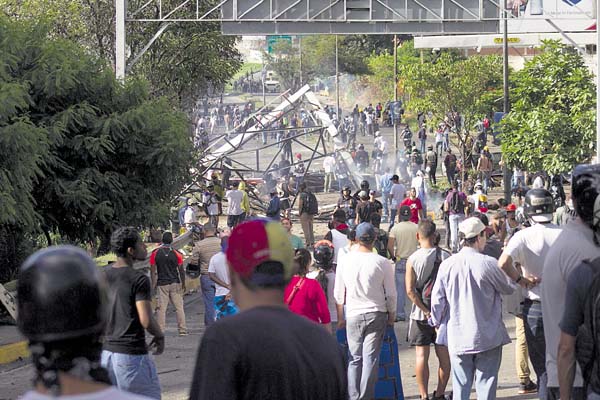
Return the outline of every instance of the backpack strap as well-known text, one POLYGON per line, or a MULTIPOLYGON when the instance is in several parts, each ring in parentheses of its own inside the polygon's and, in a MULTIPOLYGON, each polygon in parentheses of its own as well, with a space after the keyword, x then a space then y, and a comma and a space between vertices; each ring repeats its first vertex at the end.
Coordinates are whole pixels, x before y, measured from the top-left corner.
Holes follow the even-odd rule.
POLYGON ((305 277, 302 277, 293 288, 292 291, 288 297, 285 301, 285 303, 289 306, 293 300, 296 294, 302 286, 305 280, 305 277))

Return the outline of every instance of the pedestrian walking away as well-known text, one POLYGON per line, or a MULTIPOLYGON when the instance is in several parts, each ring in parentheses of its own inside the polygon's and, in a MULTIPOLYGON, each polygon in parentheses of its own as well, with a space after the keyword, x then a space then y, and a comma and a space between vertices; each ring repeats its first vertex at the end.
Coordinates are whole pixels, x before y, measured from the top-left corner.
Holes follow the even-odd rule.
POLYGON ((183 300, 183 296, 186 290, 185 277, 185 273, 183 267, 183 257, 177 250, 172 247, 173 237, 172 232, 163 232, 161 245, 152 252, 150 259, 152 289, 158 295, 156 315, 159 325, 164 333, 166 326, 166 312, 168 304, 171 303, 175 307, 178 327, 179 335, 183 336, 187 335, 187 331, 183 300))
POLYGON ((238 399, 248 398, 267 399, 327 399, 335 400, 347 398, 347 381, 343 354, 333 337, 317 324, 288 310, 284 303, 284 290, 293 275, 293 261, 294 253, 285 231, 278 221, 257 219, 242 223, 232 230, 225 253, 230 272, 232 295, 240 309, 239 314, 223 318, 207 329, 203 336, 198 352, 189 398, 193 400, 238 399))
POLYGON ((481 254, 486 242, 485 225, 477 218, 472 217, 461 222, 459 228, 464 241, 464 246, 459 253, 443 261, 440 267, 431 297, 431 324, 441 330, 445 328, 451 362, 453 385, 453 399, 468 400, 473 383, 479 399, 495 399, 503 345, 511 343, 502 319, 502 304, 501 295, 513 293, 514 287, 505 275, 497 266, 497 262, 494 258, 481 254))
POLYGON ((306 247, 310 247, 315 243, 313 223, 314 215, 318 214, 318 205, 317 200, 314 194, 308 190, 306 185, 303 181, 299 187, 300 192, 298 196, 298 209, 306 247))
POLYGON ((449 231, 451 250, 455 254, 459 249, 459 225, 465 218, 465 213, 467 205, 467 196, 461 191, 458 190, 458 181, 452 181, 452 190, 448 193, 444 202, 444 211, 448 213, 450 232, 449 231))
MULTIPOLYGON (((568 281, 571 274, 585 260, 593 261, 600 256, 598 247, 597 226, 598 199, 600 175, 600 165, 583 165, 576 167, 572 174, 571 196, 577 217, 563 228, 555 242, 548 252, 544 264, 544 272, 541 297, 546 347, 546 369, 548 377, 548 399, 553 400, 560 398, 583 399, 588 396, 581 370, 573 361, 574 352, 568 352, 569 347, 573 348, 575 338, 563 332, 561 325, 564 315, 567 300, 576 293, 567 293, 568 281), (558 366, 559 360, 561 364, 562 376, 559 372, 558 366), (562 359, 558 357, 560 344, 562 359)), ((564 330, 568 331, 568 326, 564 324, 564 330)))
POLYGON ((410 345, 415 347, 416 353, 415 373, 421 399, 428 399, 429 359, 431 345, 435 345, 435 352, 439 362, 437 387, 433 393, 431 399, 436 400, 445 400, 445 391, 450 375, 450 360, 447 346, 436 342, 436 331, 428 322, 431 312, 431 292, 437 276, 441 262, 451 255, 447 252, 434 245, 436 234, 436 228, 435 223, 429 220, 419 222, 417 234, 420 249, 414 252, 408 259, 406 266, 406 293, 412 304, 408 337, 410 345))
POLYGON ((395 282, 397 294, 396 321, 406 321, 406 316, 405 312, 406 296, 405 277, 407 260, 417 249, 418 244, 417 237, 418 226, 410 221, 411 212, 409 206, 401 206, 399 212, 399 222, 390 230, 387 247, 392 261, 395 262, 395 282))
POLYGON ((376 238, 375 228, 369 223, 362 223, 356 229, 356 238, 359 244, 358 248, 339 260, 334 290, 334 295, 337 303, 338 315, 343 315, 345 306, 345 321, 338 321, 338 328, 346 327, 350 357, 348 372, 348 393, 351 400, 374 398, 375 384, 377 380, 379 357, 386 325, 394 325, 396 310, 396 291, 393 266, 389 260, 373 252, 373 243, 376 238))
POLYGON ((202 293, 202 297, 204 304, 204 322, 205 326, 211 325, 215 320, 216 316, 213 304, 216 290, 214 281, 210 279, 208 268, 212 257, 221 251, 221 241, 216 235, 214 227, 209 224, 204 225, 205 238, 196 243, 192 251, 192 256, 189 263, 195 266, 195 270, 200 270, 200 285, 202 293))
POLYGON ((526 194, 524 212, 525 216, 529 219, 531 226, 515 233, 509 241, 498 261, 499 266, 515 284, 519 285, 525 290, 522 310, 523 320, 529 356, 538 379, 537 383, 539 398, 544 400, 548 397, 546 391, 547 385, 546 362, 545 357, 546 347, 544 335, 544 325, 542 316, 541 297, 541 288, 539 284, 543 279, 543 273, 544 263, 549 250, 554 244, 560 232, 557 226, 551 223, 554 208, 551 194, 546 189, 532 189, 526 194), (513 264, 520 265, 517 269, 513 264))
POLYGON ((221 239, 221 251, 213 256, 210 260, 208 269, 209 277, 215 284, 215 292, 214 303, 216 318, 218 320, 227 316, 236 314, 238 312, 238 308, 232 298, 231 291, 231 282, 224 252, 227 246, 228 236, 223 236, 221 239))

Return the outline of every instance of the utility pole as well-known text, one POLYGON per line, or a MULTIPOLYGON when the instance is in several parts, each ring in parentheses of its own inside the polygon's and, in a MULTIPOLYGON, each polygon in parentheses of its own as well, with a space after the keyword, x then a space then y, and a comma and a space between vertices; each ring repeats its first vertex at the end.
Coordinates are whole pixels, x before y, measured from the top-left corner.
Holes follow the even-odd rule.
POLYGON ((336 97, 336 114, 338 117, 338 121, 340 120, 339 109, 340 111, 340 106, 339 85, 339 73, 338 52, 338 35, 335 35, 335 65, 336 97))
MULTIPOLYGON (((510 111, 509 94, 509 81, 508 58, 508 26, 507 22, 508 18, 507 11, 507 0, 503 0, 503 5, 503 111, 505 115, 510 111)), ((511 174, 506 163, 506 160, 503 159, 503 163, 502 167, 504 188, 504 197, 506 201, 510 203, 511 195, 511 174)))
POLYGON ((599 25, 600 21, 600 5, 597 0, 593 3, 596 5, 596 32, 597 36, 596 51, 596 98, 597 102, 596 107, 596 163, 600 163, 600 64, 599 60, 600 38, 600 29, 599 25))
POLYGON ((126 5, 126 0, 116 0, 115 3, 116 10, 115 11, 115 20, 116 24, 115 35, 115 73, 117 79, 122 80, 125 78, 126 70, 126 31, 125 27, 126 5))
MULTIPOLYGON (((397 53, 397 35, 395 34, 393 39, 394 51, 394 102, 398 102, 398 92, 397 88, 398 80, 398 76, 397 53)), ((397 152, 398 149, 398 127, 397 120, 395 117, 393 121, 394 133, 394 145, 397 152)))
POLYGON ((300 36, 298 36, 299 50, 299 58, 300 76, 300 87, 304 86, 303 85, 302 66, 302 37, 300 36))

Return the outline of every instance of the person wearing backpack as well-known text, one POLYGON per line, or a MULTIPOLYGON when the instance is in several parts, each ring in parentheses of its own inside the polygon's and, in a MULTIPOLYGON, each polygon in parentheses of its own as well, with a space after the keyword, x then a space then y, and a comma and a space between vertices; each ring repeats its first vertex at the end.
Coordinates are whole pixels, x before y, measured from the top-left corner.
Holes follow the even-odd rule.
POLYGON ((433 150, 433 146, 429 144, 427 152, 425 156, 425 169, 428 175, 430 183, 434 185, 438 184, 437 183, 436 178, 436 173, 438 161, 438 157, 437 153, 433 150))
POLYGON ((423 220, 418 224, 417 237, 420 248, 409 257, 406 266, 405 284, 407 297, 412 301, 408 338, 410 345, 415 347, 416 357, 415 372, 421 399, 445 400, 444 394, 450 375, 450 360, 447 346, 436 344, 436 330, 427 323, 431 312, 431 293, 437 277, 439 267, 442 261, 450 257, 449 253, 433 245, 436 232, 436 224, 429 220, 423 220), (428 397, 428 389, 429 369, 428 362, 431 344, 435 344, 435 352, 439 362, 437 389, 433 391, 432 397, 428 397))
POLYGON ((370 222, 375 229, 376 234, 376 238, 374 243, 374 247, 378 254, 383 257, 389 258, 388 245, 388 235, 385 230, 380 228, 381 220, 381 214, 375 213, 370 215, 370 222))
POLYGON ((314 215, 318 214, 318 204, 315 195, 307 189, 306 183, 302 182, 299 186, 300 193, 299 194, 299 212, 301 224, 304 235, 306 248, 311 247, 314 243, 314 236, 313 221, 314 215))
POLYGON ((461 191, 458 190, 458 181, 452 181, 452 189, 447 196, 444 203, 444 211, 448 213, 450 229, 450 246, 453 253, 457 252, 459 247, 458 232, 458 226, 465 218, 465 209, 467 202, 467 196, 461 191))
POLYGON ((444 159, 444 166, 446 170, 447 179, 450 184, 454 181, 456 173, 457 167, 457 160, 456 156, 452 153, 451 149, 448 147, 446 156, 444 159))

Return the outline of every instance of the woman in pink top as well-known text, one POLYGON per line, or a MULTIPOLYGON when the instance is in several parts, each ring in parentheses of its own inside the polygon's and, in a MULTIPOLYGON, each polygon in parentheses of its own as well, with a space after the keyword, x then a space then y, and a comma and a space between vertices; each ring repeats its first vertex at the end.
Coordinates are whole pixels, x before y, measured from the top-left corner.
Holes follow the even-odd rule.
POLYGON ((314 279, 305 278, 313 259, 310 253, 307 249, 297 249, 295 259, 297 274, 292 277, 284 292, 284 299, 290 310, 295 313, 323 325, 326 330, 331 333, 330 315, 325 294, 319 282, 314 279))

